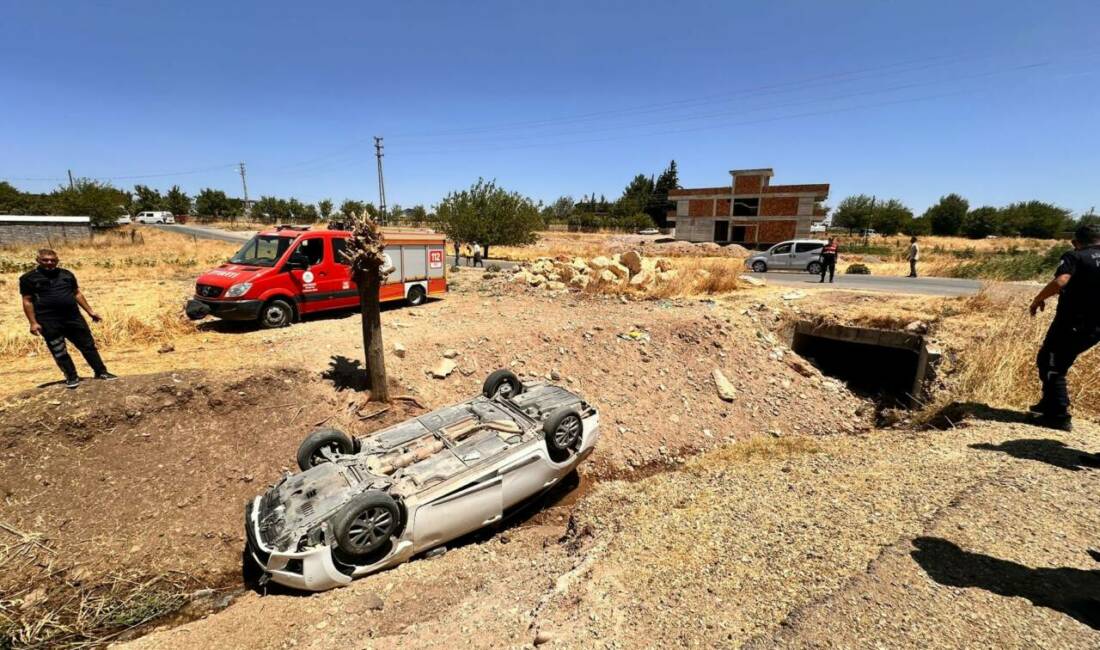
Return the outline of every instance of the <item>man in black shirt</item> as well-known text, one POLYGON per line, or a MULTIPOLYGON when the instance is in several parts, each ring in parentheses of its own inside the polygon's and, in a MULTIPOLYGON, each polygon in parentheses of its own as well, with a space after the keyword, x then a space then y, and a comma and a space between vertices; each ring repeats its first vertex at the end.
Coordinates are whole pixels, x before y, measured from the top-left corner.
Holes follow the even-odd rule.
POLYGON ((98 379, 109 380, 118 378, 107 370, 98 352, 90 329, 80 314, 78 307, 84 309, 94 322, 99 322, 102 318, 92 310, 79 288, 76 278, 70 271, 58 268, 58 256, 53 250, 43 249, 38 251, 36 268, 20 277, 19 283, 23 307, 32 334, 43 336, 52 355, 65 376, 65 383, 68 388, 76 388, 80 382, 75 365, 67 351, 66 339, 72 342, 80 351, 98 379))
POLYGON ((1090 225, 1077 228, 1073 242, 1074 250, 1063 255, 1053 278, 1030 303, 1031 316, 1044 309, 1047 298, 1060 294, 1055 316, 1036 359, 1042 386, 1042 399, 1029 410, 1038 415, 1043 425, 1068 431, 1072 429, 1066 380, 1066 374, 1078 356, 1100 342, 1100 226, 1090 225))

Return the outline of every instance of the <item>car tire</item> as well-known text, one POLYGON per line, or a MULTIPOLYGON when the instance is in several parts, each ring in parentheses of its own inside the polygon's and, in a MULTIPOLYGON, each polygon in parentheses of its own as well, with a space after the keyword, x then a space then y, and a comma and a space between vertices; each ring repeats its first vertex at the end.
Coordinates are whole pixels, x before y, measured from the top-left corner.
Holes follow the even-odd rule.
POLYGON ((415 285, 410 288, 406 297, 407 304, 411 306, 417 306, 423 304, 426 299, 426 294, 423 287, 419 285, 415 285))
POLYGON ((401 523, 401 513, 396 501, 387 493, 377 490, 369 490, 356 496, 337 513, 332 521, 337 548, 346 556, 352 559, 367 556, 382 547, 399 532, 401 523))
POLYGON ((822 270, 822 266, 820 262, 810 262, 807 267, 807 273, 814 275, 820 275, 822 270))
POLYGON ((351 437, 339 430, 330 428, 321 428, 315 430, 308 435, 299 446, 296 458, 299 469, 305 471, 319 464, 327 461, 321 451, 325 449, 342 454, 350 454, 355 453, 355 444, 351 437))
POLYGON ((273 299, 262 306, 259 316, 259 323, 262 328, 267 329, 274 329, 288 326, 292 323, 294 313, 293 308, 286 300, 280 299, 273 299))
POLYGON ((767 271, 767 264, 760 259, 752 264, 752 270, 757 273, 762 273, 767 271))
POLYGON ((567 459, 578 450, 581 442, 583 430, 583 421, 581 415, 574 407, 563 407, 553 412, 543 423, 544 435, 550 457, 554 462, 561 462, 567 459))
POLYGON ((524 388, 522 383, 516 374, 506 369, 498 369, 490 374, 486 379, 483 385, 482 394, 488 398, 492 398, 500 394, 504 397, 511 398, 522 393, 524 388))

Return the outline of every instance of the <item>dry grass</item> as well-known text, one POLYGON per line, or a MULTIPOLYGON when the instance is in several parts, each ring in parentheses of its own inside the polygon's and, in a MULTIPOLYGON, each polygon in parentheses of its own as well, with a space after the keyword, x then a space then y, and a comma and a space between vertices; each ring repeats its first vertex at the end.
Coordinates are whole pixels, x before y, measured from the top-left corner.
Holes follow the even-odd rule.
MULTIPOLYGON (((166 343, 196 332, 195 326, 182 315, 182 304, 190 294, 194 278, 201 272, 226 260, 236 248, 235 244, 193 238, 149 229, 121 229, 113 234, 98 236, 93 241, 71 246, 55 244, 63 266, 74 271, 89 302, 103 317, 103 322, 92 325, 99 347, 106 349, 125 345, 152 346, 166 343)), ((0 361, 32 355, 45 355, 45 348, 40 337, 31 335, 19 302, 14 298, 0 303, 0 361)), ((14 296, 20 274, 33 267, 37 245, 0 249, 0 289, 14 296)))
MULTIPOLYGON (((987 290, 967 300, 959 317, 944 321, 944 334, 958 352, 954 370, 947 379, 948 386, 925 411, 924 416, 930 416, 951 402, 971 402, 1022 409, 1039 398, 1040 388, 1035 363, 1036 355, 1052 318, 1054 305, 1049 303, 1047 311, 1032 319, 1026 311, 1030 296, 1017 294, 994 295, 987 290)), ((1078 359, 1069 376, 1070 394, 1076 414, 1094 417, 1100 416, 1100 349, 1095 348, 1078 359)))

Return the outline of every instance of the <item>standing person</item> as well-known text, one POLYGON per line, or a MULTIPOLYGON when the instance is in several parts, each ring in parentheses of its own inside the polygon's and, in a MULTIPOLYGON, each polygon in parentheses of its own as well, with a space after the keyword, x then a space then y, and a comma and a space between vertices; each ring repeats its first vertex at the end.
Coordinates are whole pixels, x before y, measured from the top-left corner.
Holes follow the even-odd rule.
POLYGON ((77 347, 94 373, 95 379, 112 380, 118 378, 108 371, 97 350, 92 333, 77 307, 82 308, 94 322, 101 322, 101 317, 92 310, 80 289, 75 275, 66 269, 58 268, 59 260, 57 253, 49 249, 41 249, 36 256, 37 267, 19 278, 19 283, 23 309, 30 326, 31 333, 43 337, 55 361, 64 374, 66 387, 73 389, 79 385, 80 379, 74 363, 67 350, 66 338, 77 347))
POLYGON ((460 251, 461 245, 459 241, 455 240, 454 243, 454 253, 455 257, 454 266, 457 267, 460 265, 460 251))
POLYGON ((1063 255, 1052 279, 1034 298, 1029 308, 1032 316, 1045 309, 1045 299, 1060 294, 1056 313, 1037 356, 1037 366, 1042 387, 1042 399, 1028 410, 1038 416, 1041 425, 1068 431, 1072 429, 1066 374, 1078 356, 1100 342, 1100 225, 1088 225, 1077 228, 1073 241, 1074 250, 1063 255))
POLYGON ((830 284, 834 282, 834 276, 838 254, 838 246, 835 237, 829 237, 827 242, 822 249, 820 262, 821 266, 821 276, 820 283, 824 283, 826 271, 828 271, 830 284))
POLYGON ((484 267, 482 260, 482 256, 483 252, 480 244, 475 241, 473 244, 472 252, 473 256, 473 262, 474 266, 480 266, 484 267))
POLYGON ((466 243, 463 248, 463 255, 465 259, 467 266, 472 266, 472 247, 470 243, 466 243))
POLYGON ((916 269, 919 256, 919 247, 917 243, 917 236, 911 236, 910 245, 908 250, 907 257, 910 267, 910 272, 908 277, 914 278, 918 277, 916 269))

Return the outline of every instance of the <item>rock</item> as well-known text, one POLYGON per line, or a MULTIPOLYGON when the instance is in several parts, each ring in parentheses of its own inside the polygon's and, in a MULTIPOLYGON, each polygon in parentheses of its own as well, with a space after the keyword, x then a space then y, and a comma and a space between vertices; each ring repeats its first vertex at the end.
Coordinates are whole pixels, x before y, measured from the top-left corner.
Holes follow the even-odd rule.
POLYGON ((526 281, 529 286, 536 287, 540 285, 545 282, 545 278, 541 275, 532 273, 527 275, 526 281))
POLYGON ((788 365, 794 370, 804 377, 812 377, 817 374, 814 368, 807 362, 803 359, 802 359, 793 355, 786 357, 788 365))
POLYGON ((568 283, 577 273, 570 264, 559 264, 556 268, 556 275, 558 276, 557 280, 568 283))
POLYGON ((738 280, 747 284, 754 287, 762 287, 767 285, 766 280, 746 274, 741 274, 743 275, 738 276, 738 280))
POLYGON ((607 269, 619 278, 622 279, 628 279, 631 274, 629 269, 621 264, 616 263, 612 263, 607 269))
POLYGON ((798 300, 806 297, 805 293, 801 291, 793 291, 782 294, 781 299, 789 301, 798 300))
POLYGON ((916 320, 906 325, 905 331, 915 334, 926 334, 929 330, 929 326, 924 322, 920 320, 916 320))
POLYGON ((585 289, 588 285, 590 281, 590 277, 586 275, 576 275, 569 281, 569 285, 575 288, 581 289, 585 289))
POLYGON ((589 260, 588 266, 597 271, 601 271, 607 268, 613 264, 611 260, 604 256, 598 256, 589 260))
POLYGON ((634 287, 643 288, 650 286, 655 281, 655 276, 648 271, 643 270, 637 273, 629 280, 629 284, 634 287))
POLYGON ((527 284, 528 280, 527 279, 530 273, 523 269, 519 269, 516 274, 512 277, 511 281, 516 284, 527 284))
POLYGON ((724 375, 720 369, 716 368, 712 371, 712 376, 719 396, 723 401, 731 402, 736 399, 736 391, 732 384, 724 375))
POLYGON ((364 596, 363 603, 366 610, 380 611, 384 609, 384 602, 377 594, 369 592, 364 596))
POLYGON ((446 359, 453 359, 459 356, 459 351, 452 349, 447 349, 441 354, 446 359))
POLYGON ((613 273, 605 268, 606 269, 601 270, 597 276, 597 277, 601 282, 614 284, 617 283, 618 277, 613 273))
POLYGON ((553 634, 543 630, 539 630, 536 634, 533 640, 533 646, 540 646, 545 644, 551 641, 555 638, 553 634))
POLYGON ((561 375, 560 374, 556 369, 552 369, 550 372, 550 379, 554 381, 557 381, 561 379, 561 375))
POLYGON ((672 264, 669 260, 663 258, 656 259, 655 266, 656 270, 660 272, 666 272, 674 270, 672 264))
POLYGON ((399 358, 405 358, 407 351, 406 346, 400 342, 395 342, 393 345, 393 353, 399 358))
POLYGON ((571 267, 575 270, 581 273, 587 273, 589 269, 588 263, 583 259, 579 257, 574 257, 571 263, 571 267))
POLYGON ((627 269, 632 276, 642 271, 642 257, 637 251, 629 251, 622 254, 620 258, 619 263, 627 269))
POLYGON ((158 353, 163 354, 173 352, 175 349, 173 344, 169 343, 164 343, 157 351, 158 353))
POLYGON ((564 290, 566 287, 565 283, 558 281, 548 281, 543 285, 544 289, 551 291, 557 291, 564 290))
POLYGON ((675 279, 678 275, 678 270, 674 269, 669 270, 657 273, 656 277, 659 282, 665 283, 669 282, 675 279))
POLYGON ((442 359, 431 371, 432 376, 438 379, 446 378, 448 376, 455 370, 456 364, 453 360, 447 359, 442 359))

